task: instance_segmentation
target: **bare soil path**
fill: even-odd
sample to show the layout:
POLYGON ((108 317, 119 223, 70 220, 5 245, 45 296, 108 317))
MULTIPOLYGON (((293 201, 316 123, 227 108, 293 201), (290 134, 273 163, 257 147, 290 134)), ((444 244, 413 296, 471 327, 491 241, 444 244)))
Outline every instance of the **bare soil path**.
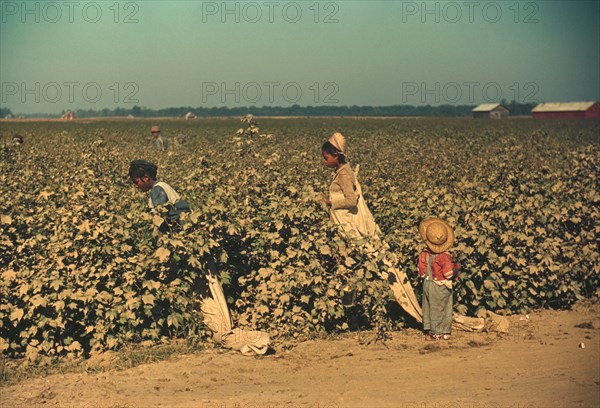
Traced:
POLYGON ((191 355, 180 355, 163 362, 143 365, 123 371, 111 370, 95 374, 75 373, 38 378, 0 388, 0 407, 114 407, 293 408, 390 407, 415 408, 497 408, 600 407, 600 305, 585 303, 570 311, 541 311, 532 313, 529 320, 520 320, 520 316, 510 316, 511 330, 508 335, 455 333, 450 341, 426 341, 417 329, 394 333, 388 342, 366 344, 372 333, 348 334, 339 339, 310 341, 279 349, 273 355, 254 358, 212 349, 191 355))

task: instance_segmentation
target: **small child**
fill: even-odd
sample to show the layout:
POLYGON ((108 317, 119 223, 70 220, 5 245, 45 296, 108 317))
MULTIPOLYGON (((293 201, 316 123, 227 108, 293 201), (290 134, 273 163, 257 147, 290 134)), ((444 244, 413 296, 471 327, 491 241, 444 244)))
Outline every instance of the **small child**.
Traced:
POLYGON ((452 279, 458 271, 459 265, 453 263, 452 257, 447 251, 453 243, 455 238, 453 230, 447 222, 437 218, 430 218, 422 222, 419 227, 419 232, 428 247, 420 253, 418 264, 419 276, 424 279, 422 300, 423 322, 423 328, 431 339, 442 339, 446 340, 450 339, 453 309, 453 302, 452 279))
POLYGON ((157 179, 157 166, 150 162, 143 160, 135 160, 130 163, 129 174, 131 180, 141 191, 146 192, 150 191, 149 206, 152 210, 159 206, 166 206, 168 210, 167 214, 167 218, 159 228, 160 231, 164 233, 170 231, 171 227, 178 222, 181 213, 190 209, 189 205, 186 201, 181 199, 179 194, 170 186, 166 183, 157 179))

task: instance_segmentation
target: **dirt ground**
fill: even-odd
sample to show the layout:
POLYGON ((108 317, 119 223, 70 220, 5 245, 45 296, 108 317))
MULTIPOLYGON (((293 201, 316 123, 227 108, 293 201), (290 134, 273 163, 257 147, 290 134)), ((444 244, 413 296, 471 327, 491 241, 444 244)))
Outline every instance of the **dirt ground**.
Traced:
POLYGON ((0 407, 114 407, 289 408, 392 407, 411 408, 497 408, 600 407, 600 304, 583 303, 571 311, 543 311, 530 313, 528 321, 522 316, 510 316, 511 330, 505 335, 455 333, 450 341, 427 341, 417 329, 394 333, 390 341, 367 344, 373 333, 350 333, 336 340, 317 340, 277 347, 274 354, 257 358, 214 349, 191 355, 180 355, 159 363, 143 365, 123 371, 115 370, 93 374, 74 373, 47 376, 0 388, 0 407))

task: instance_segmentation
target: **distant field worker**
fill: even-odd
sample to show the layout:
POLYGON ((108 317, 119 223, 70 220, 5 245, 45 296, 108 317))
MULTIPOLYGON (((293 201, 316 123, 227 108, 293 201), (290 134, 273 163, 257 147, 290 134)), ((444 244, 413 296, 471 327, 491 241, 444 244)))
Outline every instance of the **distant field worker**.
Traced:
MULTIPOLYGON (((232 320, 214 261, 209 254, 207 260, 208 267, 203 279, 197 283, 198 291, 198 303, 203 316, 203 320, 207 327, 213 331, 216 340, 224 345, 245 355, 258 355, 265 354, 270 344, 270 338, 268 334, 260 331, 249 331, 232 327, 232 320)), ((153 163, 143 160, 135 160, 130 163, 129 174, 132 182, 143 192, 150 192, 149 207, 153 209, 162 206, 167 206, 168 212, 165 220, 159 229, 163 232, 171 231, 173 226, 177 225, 181 214, 190 209, 189 204, 181 198, 177 192, 168 184, 158 180, 157 175, 157 166, 153 163)))
POLYGON ((453 229, 447 222, 437 218, 431 218, 423 221, 419 226, 419 232, 427 247, 419 254, 418 266, 419 276, 424 279, 422 301, 423 329, 430 339, 442 339, 446 340, 450 338, 453 314, 453 297, 452 280, 456 275, 459 269, 459 265, 453 263, 452 256, 446 251, 453 245, 455 237, 453 229))
POLYGON ((24 142, 24 138, 20 135, 19 134, 15 134, 13 137, 12 141, 14 146, 17 147, 18 147, 22 146, 24 142))
POLYGON ((169 147, 168 137, 162 135, 159 126, 155 125, 154 124, 151 128, 151 134, 153 135, 156 148, 161 151, 166 151, 169 147))

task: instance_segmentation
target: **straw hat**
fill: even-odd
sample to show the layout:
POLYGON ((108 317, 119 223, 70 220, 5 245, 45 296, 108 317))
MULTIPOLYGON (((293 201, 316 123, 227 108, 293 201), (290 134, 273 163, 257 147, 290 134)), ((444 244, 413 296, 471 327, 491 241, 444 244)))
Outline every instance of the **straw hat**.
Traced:
POLYGON ((346 142, 345 138, 341 133, 337 132, 332 135, 328 141, 337 149, 343 154, 347 153, 346 152, 346 142))
POLYGON ((438 218, 431 218, 423 221, 419 226, 419 231, 423 239, 431 251, 435 253, 440 253, 449 249, 454 242, 455 238, 454 231, 448 223, 438 218))
POLYGON ((159 126, 158 126, 155 125, 151 127, 151 133, 161 132, 160 131, 160 130, 159 126))

